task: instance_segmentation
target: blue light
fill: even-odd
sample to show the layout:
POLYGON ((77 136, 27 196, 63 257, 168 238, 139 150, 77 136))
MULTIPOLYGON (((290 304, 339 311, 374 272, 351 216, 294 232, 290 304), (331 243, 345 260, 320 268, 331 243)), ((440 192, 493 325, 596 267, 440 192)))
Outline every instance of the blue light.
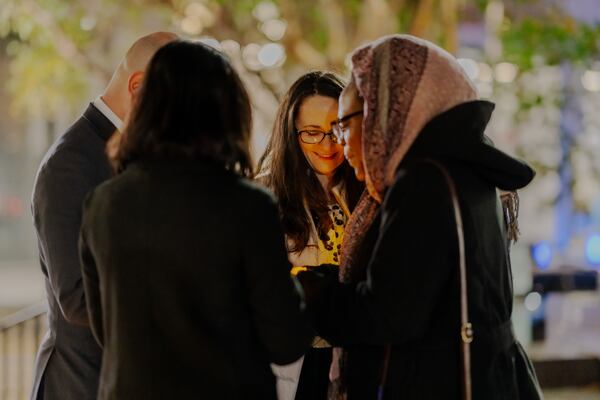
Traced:
POLYGON ((542 241, 532 245, 531 250, 532 257, 535 263, 539 269, 545 270, 551 265, 553 256, 552 248, 549 242, 545 241, 542 241))
POLYGON ((586 242, 585 247, 585 254, 587 261, 591 264, 598 266, 600 265, 600 234, 595 233, 589 236, 586 242))

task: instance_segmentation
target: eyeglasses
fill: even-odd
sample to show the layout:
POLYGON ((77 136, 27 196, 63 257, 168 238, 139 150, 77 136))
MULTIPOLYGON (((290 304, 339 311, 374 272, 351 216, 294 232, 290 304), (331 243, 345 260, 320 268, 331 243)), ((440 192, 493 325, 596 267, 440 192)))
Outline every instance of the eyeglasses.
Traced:
POLYGON ((345 131, 347 130, 348 126, 344 126, 344 123, 348 121, 355 116, 362 115, 364 111, 360 110, 362 111, 357 111, 349 114, 332 122, 332 131, 336 138, 338 143, 343 143, 344 138, 343 137, 345 131))
POLYGON ((318 144, 322 142, 326 136, 329 136, 333 143, 338 143, 337 138, 333 131, 325 132, 321 130, 312 129, 310 130, 302 130, 297 132, 302 142, 308 144, 318 144))

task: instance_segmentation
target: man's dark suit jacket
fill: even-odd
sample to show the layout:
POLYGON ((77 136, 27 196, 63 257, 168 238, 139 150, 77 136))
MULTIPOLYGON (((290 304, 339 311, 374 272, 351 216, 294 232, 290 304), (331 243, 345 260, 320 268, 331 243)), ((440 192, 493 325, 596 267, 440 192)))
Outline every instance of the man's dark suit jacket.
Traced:
POLYGON ((117 128, 91 103, 85 112, 49 150, 41 163, 34 186, 32 201, 32 210, 38 241, 41 268, 44 274, 48 306, 49 329, 41 345, 36 359, 34 383, 31 398, 70 400, 96 399, 102 352, 94 338, 89 327, 77 245, 81 223, 81 211, 84 198, 89 191, 110 177, 111 173, 105 151, 106 143, 117 128))

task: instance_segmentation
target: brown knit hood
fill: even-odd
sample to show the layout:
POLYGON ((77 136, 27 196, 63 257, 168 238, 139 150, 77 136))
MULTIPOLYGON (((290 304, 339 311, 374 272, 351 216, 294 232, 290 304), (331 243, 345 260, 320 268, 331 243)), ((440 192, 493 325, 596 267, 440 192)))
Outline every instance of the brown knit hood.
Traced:
POLYGON ((423 127, 433 118, 459 104, 478 98, 475 87, 455 58, 444 50, 430 42, 408 35, 390 35, 369 43, 355 50, 351 57, 353 67, 352 72, 358 91, 364 102, 363 134, 362 138, 363 158, 367 187, 371 196, 380 204, 386 190, 393 182, 396 169, 423 127))

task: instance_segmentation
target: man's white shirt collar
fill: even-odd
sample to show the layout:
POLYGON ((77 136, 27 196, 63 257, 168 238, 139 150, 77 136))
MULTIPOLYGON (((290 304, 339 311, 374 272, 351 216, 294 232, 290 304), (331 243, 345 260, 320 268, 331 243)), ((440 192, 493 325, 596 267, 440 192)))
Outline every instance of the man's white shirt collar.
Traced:
POLYGON ((99 95, 92 103, 103 115, 111 121, 118 131, 122 131, 124 127, 124 123, 110 108, 99 95))

